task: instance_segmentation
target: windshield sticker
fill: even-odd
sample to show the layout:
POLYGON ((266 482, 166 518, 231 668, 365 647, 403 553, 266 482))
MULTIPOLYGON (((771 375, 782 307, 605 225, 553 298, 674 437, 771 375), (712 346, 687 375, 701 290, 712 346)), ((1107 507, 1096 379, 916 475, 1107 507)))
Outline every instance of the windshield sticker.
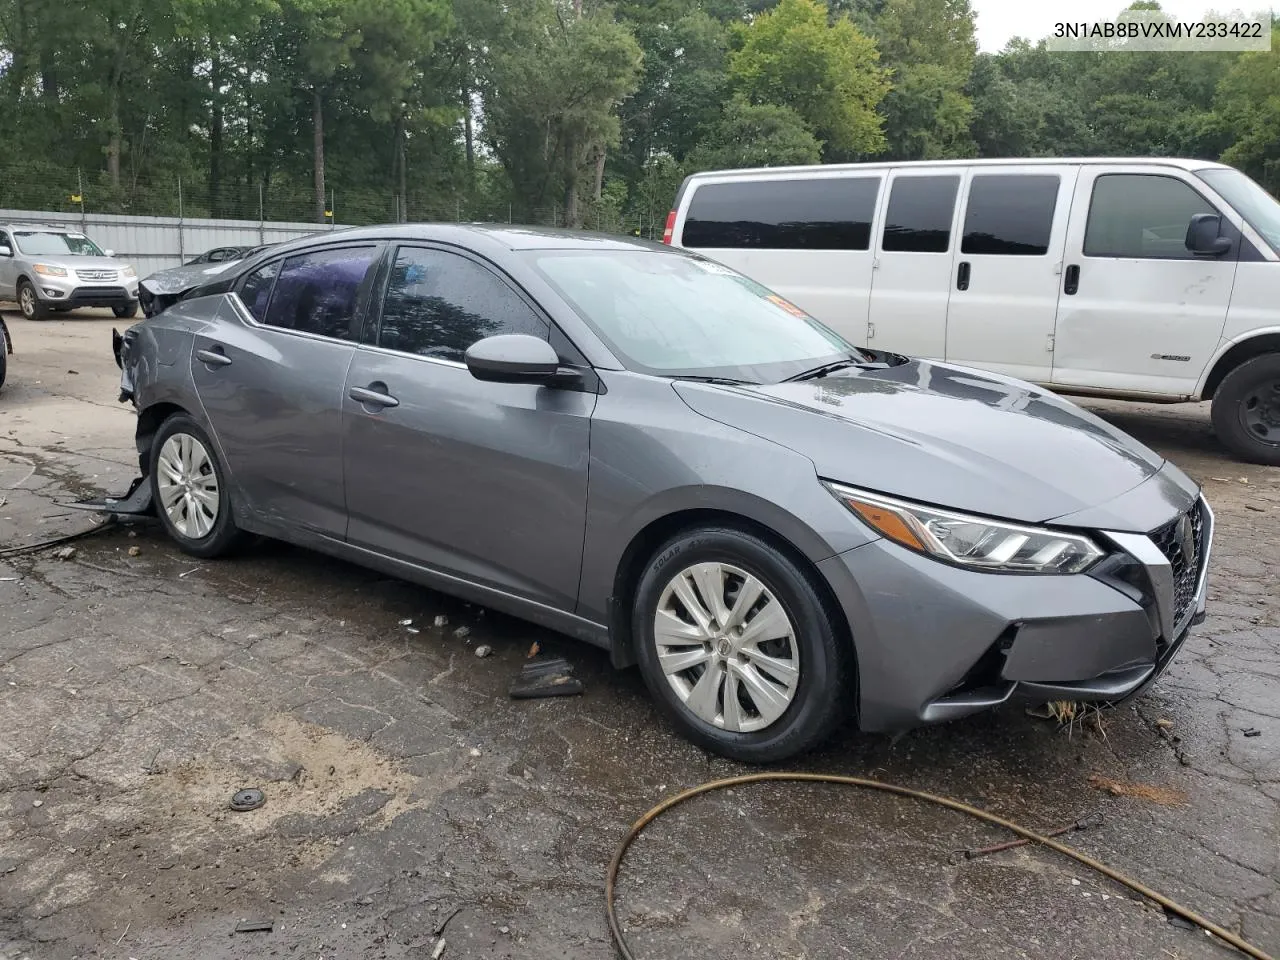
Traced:
POLYGON ((735 277, 739 276, 736 272, 718 263, 698 260, 696 264, 706 272, 724 276, 735 277))
POLYGON ((798 307, 781 297, 775 294, 771 294, 765 298, 770 302, 783 309, 794 316, 803 319, 809 319, 809 315, 798 307))

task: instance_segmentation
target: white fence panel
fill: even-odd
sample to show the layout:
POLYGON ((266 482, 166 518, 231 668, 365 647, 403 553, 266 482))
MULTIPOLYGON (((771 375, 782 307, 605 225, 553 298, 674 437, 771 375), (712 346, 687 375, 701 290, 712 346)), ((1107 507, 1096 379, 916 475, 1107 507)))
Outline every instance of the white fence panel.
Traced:
POLYGON ((189 219, 99 214, 57 213, 10 210, 0 210, 0 224, 35 223, 67 227, 84 232, 101 247, 123 260, 134 265, 140 277, 181 265, 186 260, 213 247, 235 245, 252 245, 281 242, 315 233, 340 229, 339 225, 231 220, 189 219))

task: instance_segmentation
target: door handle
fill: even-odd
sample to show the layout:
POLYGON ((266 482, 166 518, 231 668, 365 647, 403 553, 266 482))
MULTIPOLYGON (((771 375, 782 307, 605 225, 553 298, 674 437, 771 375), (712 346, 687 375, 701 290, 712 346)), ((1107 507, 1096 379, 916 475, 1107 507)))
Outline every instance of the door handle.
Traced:
POLYGON ((957 289, 963 291, 969 288, 971 268, 971 264, 965 261, 959 263, 957 278, 957 289))
POLYGON ((195 356, 205 365, 211 367, 224 367, 229 365, 233 362, 225 353, 219 345, 211 349, 198 349, 195 356))
POLYGON ((388 393, 386 384, 375 381, 367 387, 352 387, 349 391, 350 398, 365 405, 384 408, 392 408, 399 405, 399 401, 388 393))
POLYGON ((1074 295, 1078 292, 1079 285, 1080 269, 1079 265, 1069 265, 1066 269, 1064 279, 1063 293, 1067 295, 1074 295))

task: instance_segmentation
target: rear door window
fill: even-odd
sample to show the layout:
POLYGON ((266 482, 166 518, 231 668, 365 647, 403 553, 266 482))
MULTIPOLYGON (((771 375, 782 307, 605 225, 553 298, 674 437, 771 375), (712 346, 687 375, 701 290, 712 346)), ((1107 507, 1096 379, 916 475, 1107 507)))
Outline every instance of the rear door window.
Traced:
POLYGON ((867 250, 870 246, 871 230, 881 177, 825 177, 804 179, 748 181, 699 185, 693 193, 683 230, 682 245, 691 248, 753 248, 764 249, 867 250))
POLYGON ((321 249, 297 255, 284 260, 274 284, 263 322, 269 326, 343 340, 358 340, 361 318, 358 308, 360 291, 377 255, 377 247, 369 245, 321 249))
POLYGON ((887 252, 943 253, 948 252, 955 205, 960 178, 956 175, 898 177, 894 180, 889 199, 882 239, 882 249, 887 252))
POLYGON ((975 176, 971 179, 960 252, 973 255, 1045 256, 1048 251, 1060 183, 1059 175, 988 174, 975 176))

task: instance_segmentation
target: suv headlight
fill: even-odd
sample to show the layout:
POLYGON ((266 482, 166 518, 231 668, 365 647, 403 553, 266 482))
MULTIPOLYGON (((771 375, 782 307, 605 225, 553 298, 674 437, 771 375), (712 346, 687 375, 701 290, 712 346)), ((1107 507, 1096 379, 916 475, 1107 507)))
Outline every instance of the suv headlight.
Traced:
POLYGON ((1026 526, 916 504, 823 481, 834 496, 879 534, 896 543, 944 562, 981 571, 1032 574, 1072 574, 1084 572, 1105 554, 1089 537, 1050 528, 1026 526))
POLYGON ((137 274, 135 268, 129 265, 127 265, 121 268, 120 273, 121 278, 126 279, 131 279, 136 278, 137 274))
POLYGON ((67 277, 67 268, 60 266, 37 263, 33 265, 34 271, 38 274, 46 276, 63 277, 67 277))

